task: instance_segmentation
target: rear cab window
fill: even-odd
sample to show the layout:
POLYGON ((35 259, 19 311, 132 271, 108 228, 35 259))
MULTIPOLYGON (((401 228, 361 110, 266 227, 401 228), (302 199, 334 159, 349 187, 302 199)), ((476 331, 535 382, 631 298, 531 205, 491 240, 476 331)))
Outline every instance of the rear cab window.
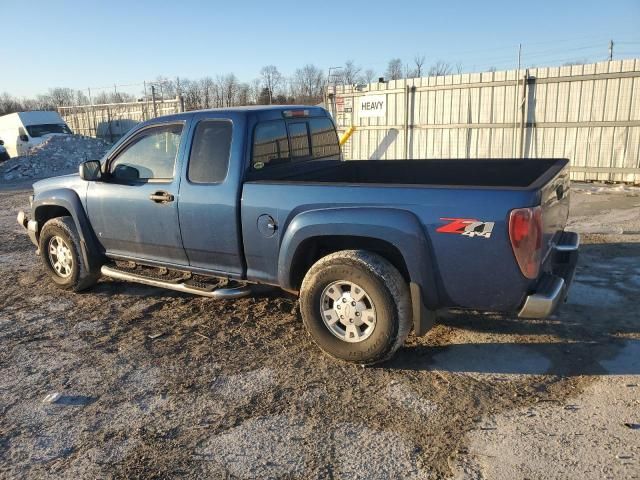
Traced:
POLYGON ((309 121, 313 154, 313 159, 340 159, 340 149, 339 142, 335 128, 330 119, 326 118, 311 118, 309 121))
POLYGON ((254 129, 251 164, 254 170, 284 163, 293 163, 320 159, 329 160, 340 160, 340 149, 337 135, 334 125, 328 117, 311 117, 309 118, 297 118, 289 120, 272 120, 258 123, 254 129))

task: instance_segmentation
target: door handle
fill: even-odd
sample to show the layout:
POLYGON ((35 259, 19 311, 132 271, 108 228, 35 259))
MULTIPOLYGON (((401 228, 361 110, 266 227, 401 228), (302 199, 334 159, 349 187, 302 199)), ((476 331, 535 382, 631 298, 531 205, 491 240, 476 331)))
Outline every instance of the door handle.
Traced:
POLYGON ((173 202, 174 200, 174 195, 171 194, 165 191, 159 191, 152 193, 149 197, 153 202, 160 203, 164 203, 173 202))

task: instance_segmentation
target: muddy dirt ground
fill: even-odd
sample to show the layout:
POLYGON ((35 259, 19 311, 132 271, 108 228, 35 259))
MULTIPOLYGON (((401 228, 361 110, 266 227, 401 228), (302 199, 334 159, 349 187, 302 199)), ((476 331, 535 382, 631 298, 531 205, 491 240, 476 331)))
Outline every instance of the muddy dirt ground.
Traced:
POLYGON ((582 258, 569 302, 556 317, 539 322, 457 312, 447 315, 425 338, 411 338, 394 359, 380 366, 364 368, 336 362, 321 354, 305 334, 294 297, 274 291, 235 301, 215 301, 107 279, 84 295, 61 292, 49 282, 28 238, 14 220, 18 209, 26 207, 29 190, 24 185, 0 186, 0 476, 6 478, 514 478, 640 478, 640 197, 637 191, 600 191, 586 186, 573 193, 572 224, 583 236, 582 258), (54 404, 42 401, 53 391, 62 394, 54 404))

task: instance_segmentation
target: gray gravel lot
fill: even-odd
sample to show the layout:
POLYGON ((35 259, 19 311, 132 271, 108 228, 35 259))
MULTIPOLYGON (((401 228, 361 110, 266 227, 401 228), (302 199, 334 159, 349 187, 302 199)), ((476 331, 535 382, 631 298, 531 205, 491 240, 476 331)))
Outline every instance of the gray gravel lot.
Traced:
POLYGON ((0 185, 0 476, 6 478, 378 478, 640 478, 640 230, 640 197, 638 190, 578 185, 572 197, 572 227, 583 234, 582 256, 570 301, 557 316, 540 322, 465 313, 449 313, 426 338, 411 338, 392 361, 368 369, 336 362, 321 354, 305 334, 294 297, 274 291, 235 301, 217 301, 104 279, 90 293, 65 293, 52 287, 14 215, 27 204, 28 185, 0 185), (42 400, 53 391, 62 395, 54 404, 42 400))

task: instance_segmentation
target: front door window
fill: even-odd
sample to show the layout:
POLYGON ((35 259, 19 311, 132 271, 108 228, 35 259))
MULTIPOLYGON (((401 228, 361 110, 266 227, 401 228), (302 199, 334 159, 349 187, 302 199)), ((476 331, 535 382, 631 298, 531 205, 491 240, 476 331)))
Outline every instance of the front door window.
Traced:
POLYGON ((171 180, 174 175, 174 168, 182 130, 182 125, 168 125, 166 126, 149 128, 141 132, 134 139, 123 151, 119 153, 111 163, 110 168, 111 175, 115 180, 132 181, 165 180, 171 180))

